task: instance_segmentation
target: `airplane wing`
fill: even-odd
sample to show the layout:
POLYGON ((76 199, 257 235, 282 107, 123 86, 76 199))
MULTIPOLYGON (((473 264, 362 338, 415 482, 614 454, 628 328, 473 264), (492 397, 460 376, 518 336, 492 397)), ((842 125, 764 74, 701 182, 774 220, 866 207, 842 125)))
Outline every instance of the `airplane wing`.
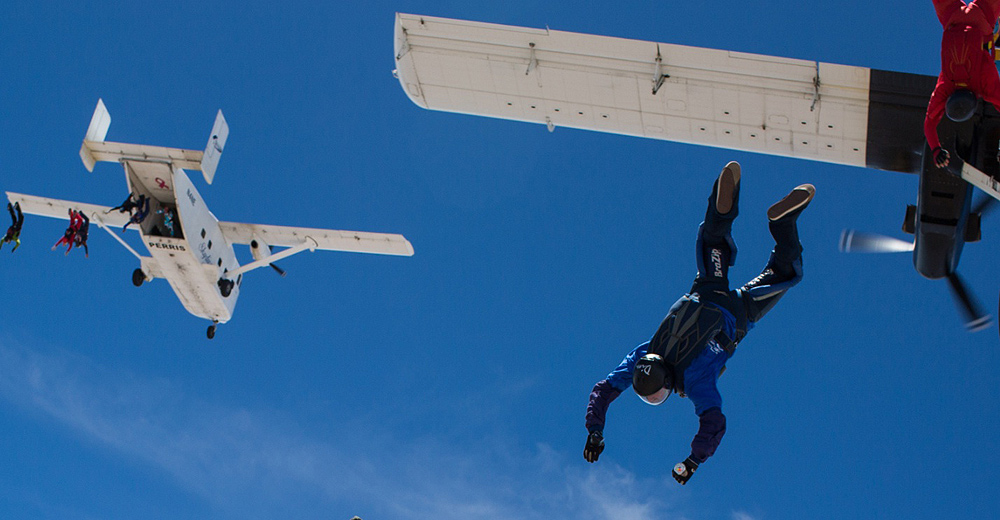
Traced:
POLYGON ((60 219, 69 220, 69 210, 73 209, 84 213, 95 223, 111 226, 124 226, 128 221, 128 215, 115 211, 107 212, 113 208, 97 205, 21 194, 10 192, 6 192, 8 199, 11 203, 18 202, 23 213, 60 219))
POLYGON ((422 108, 544 124, 550 129, 568 127, 910 173, 918 173, 924 144, 922 124, 935 77, 794 59, 542 29, 527 28, 397 13, 395 28, 396 75, 409 98, 422 108))
POLYGON ((248 245, 256 238, 271 246, 292 247, 307 245, 311 249, 381 254, 388 255, 411 256, 415 253, 412 246, 402 235, 349 231, 226 222, 218 222, 223 234, 230 243, 248 245))

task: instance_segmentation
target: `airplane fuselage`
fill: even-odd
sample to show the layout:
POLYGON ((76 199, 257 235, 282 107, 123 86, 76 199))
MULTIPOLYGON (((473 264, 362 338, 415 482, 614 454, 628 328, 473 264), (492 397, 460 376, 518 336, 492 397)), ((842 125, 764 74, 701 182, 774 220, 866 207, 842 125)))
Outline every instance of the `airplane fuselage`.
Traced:
POLYGON ((965 242, 965 238, 973 194, 973 187, 962 179, 936 167, 928 151, 925 155, 924 163, 919 182, 919 191, 914 225, 915 235, 913 259, 915 269, 923 276, 930 279, 945 278, 957 269, 965 242))
POLYGON ((143 241, 156 265, 156 271, 166 279, 185 308, 193 315, 223 324, 231 318, 239 294, 242 276, 238 276, 225 297, 218 281, 227 278, 227 273, 239 267, 232 245, 227 241, 219 227, 218 221, 208 208, 198 191, 182 169, 165 163, 125 160, 123 162, 130 191, 137 196, 141 193, 151 200, 148 216, 139 225, 143 241))

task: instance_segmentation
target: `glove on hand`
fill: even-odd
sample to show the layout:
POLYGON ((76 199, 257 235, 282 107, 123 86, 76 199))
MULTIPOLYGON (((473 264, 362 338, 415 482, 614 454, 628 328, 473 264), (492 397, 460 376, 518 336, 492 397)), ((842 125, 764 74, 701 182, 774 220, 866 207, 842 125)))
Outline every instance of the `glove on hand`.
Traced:
POLYGON ((935 165, 939 168, 942 168, 948 165, 950 157, 950 155, 948 151, 939 146, 932 150, 935 165))
POLYGON ((686 460, 675 465, 673 469, 672 474, 675 480, 682 485, 685 485, 700 464, 694 462, 689 456, 686 460))
POLYGON ((586 461, 592 463, 597 461, 604 448, 603 436, 601 432, 596 431, 589 434, 584 451, 584 457, 586 461))

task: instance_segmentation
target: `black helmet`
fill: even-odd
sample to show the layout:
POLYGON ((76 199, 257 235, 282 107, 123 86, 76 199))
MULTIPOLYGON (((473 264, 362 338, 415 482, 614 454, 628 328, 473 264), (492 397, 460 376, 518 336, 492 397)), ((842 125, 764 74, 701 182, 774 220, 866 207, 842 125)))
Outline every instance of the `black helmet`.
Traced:
POLYGON ((665 401, 672 391, 673 379, 672 373, 666 366, 662 357, 656 354, 646 354, 636 362, 633 374, 633 389, 644 402, 653 405, 658 405, 665 401))
POLYGON ((946 103, 946 113, 949 119, 955 122, 964 122, 970 119, 975 113, 978 107, 978 98, 974 93, 966 89, 960 89, 951 94, 946 103))

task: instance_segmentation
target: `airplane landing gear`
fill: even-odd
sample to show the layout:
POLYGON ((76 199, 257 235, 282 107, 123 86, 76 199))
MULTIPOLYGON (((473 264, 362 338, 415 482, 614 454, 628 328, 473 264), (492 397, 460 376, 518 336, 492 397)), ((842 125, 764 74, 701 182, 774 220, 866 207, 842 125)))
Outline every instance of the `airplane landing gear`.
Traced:
POLYGON ((214 323, 212 325, 208 327, 207 332, 207 336, 210 340, 214 338, 216 330, 217 325, 218 324, 214 323))
POLYGON ((140 267, 133 271, 132 276, 132 282, 134 286, 138 287, 142 285, 146 278, 145 274, 140 267))

